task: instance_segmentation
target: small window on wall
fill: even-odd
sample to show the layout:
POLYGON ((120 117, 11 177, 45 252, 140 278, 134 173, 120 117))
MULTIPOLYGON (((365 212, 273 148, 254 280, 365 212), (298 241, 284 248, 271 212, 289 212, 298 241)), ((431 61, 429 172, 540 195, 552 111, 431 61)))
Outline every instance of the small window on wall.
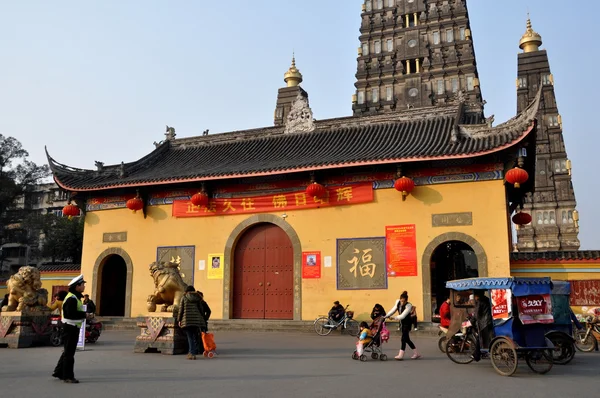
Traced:
POLYGON ((367 0, 365 3, 366 7, 366 11, 368 12, 372 11, 372 2, 371 0, 367 0))
POLYGON ((554 115, 552 115, 548 117, 548 125, 551 127, 558 127, 559 125, 558 120, 558 116, 554 115))
POLYGON ((357 100, 358 104, 364 104, 365 100, 365 92, 363 91, 358 91, 358 96, 357 100))
POLYGON ((474 89, 474 77, 472 76, 467 76, 466 80, 467 86, 467 91, 473 91, 474 89))
POLYGON ((391 87, 386 87, 386 101, 392 101, 393 99, 393 88, 391 87))
POLYGON ((369 44, 367 43, 363 43, 362 46, 362 55, 364 56, 369 55, 369 44))
POLYGON ((388 52, 392 52, 393 50, 393 40, 391 39, 387 39, 387 50, 388 52))
POLYGON ((387 0, 387 6, 390 7, 394 7, 395 5, 395 0, 387 0))
POLYGON ((381 42, 379 41, 375 41, 374 46, 374 50, 376 54, 382 53, 381 52, 381 42))
POLYGON ((433 34, 433 44, 435 45, 440 44, 440 32, 438 31, 434 31, 433 34))
POLYGON ((549 212, 550 220, 550 224, 552 225, 556 224, 555 211, 551 211, 549 212))
POLYGON ((459 40, 465 40, 466 38, 465 32, 465 28, 463 27, 462 26, 459 30, 459 40))
POLYGON ((446 42, 450 42, 449 43, 454 41, 454 34, 453 29, 447 29, 446 32, 446 42))
POLYGON ((382 9, 383 7, 383 0, 377 0, 377 9, 382 9))
POLYGON ((568 222, 569 224, 573 224, 574 222, 573 215, 573 211, 568 211, 568 222))
POLYGON ((445 92, 445 82, 443 79, 439 79, 438 81, 437 79, 437 88, 436 93, 439 95, 443 95, 445 92))
POLYGON ((537 215, 537 224, 541 225, 542 223, 543 225, 543 214, 542 212, 538 212, 537 215))
POLYGON ((379 88, 373 88, 372 91, 372 102, 375 103, 379 102, 379 88))
POLYGON ((451 81, 452 87, 452 91, 453 93, 457 93, 459 89, 459 81, 457 77, 453 77, 451 81))
POLYGON ((526 88, 527 86, 527 78, 525 77, 519 77, 517 80, 518 89, 519 88, 526 88))
POLYGON ((552 83, 552 79, 550 74, 542 74, 542 85, 551 85, 552 83))

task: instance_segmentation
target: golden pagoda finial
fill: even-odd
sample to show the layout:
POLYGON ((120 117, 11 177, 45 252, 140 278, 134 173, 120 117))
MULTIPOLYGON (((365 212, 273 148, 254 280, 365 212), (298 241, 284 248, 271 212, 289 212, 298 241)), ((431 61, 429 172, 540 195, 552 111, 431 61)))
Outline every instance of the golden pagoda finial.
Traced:
POLYGON ((529 11, 528 16, 525 34, 522 37, 519 43, 519 46, 525 53, 539 51, 539 47, 541 46, 542 42, 542 37, 532 29, 532 25, 529 16, 529 11))
POLYGON ((292 61, 291 66, 288 71, 284 74, 284 80, 287 84, 287 87, 294 87, 299 85, 303 80, 302 74, 300 72, 297 68, 295 62, 295 53, 293 53, 292 61))

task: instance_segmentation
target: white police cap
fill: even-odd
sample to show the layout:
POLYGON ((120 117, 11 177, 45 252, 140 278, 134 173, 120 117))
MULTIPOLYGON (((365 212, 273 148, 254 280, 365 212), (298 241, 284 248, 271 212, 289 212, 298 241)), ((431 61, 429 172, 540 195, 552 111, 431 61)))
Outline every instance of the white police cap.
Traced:
POLYGON ((84 279, 83 275, 79 275, 71 280, 71 282, 67 285, 69 286, 78 285, 82 283, 86 283, 86 281, 84 279))

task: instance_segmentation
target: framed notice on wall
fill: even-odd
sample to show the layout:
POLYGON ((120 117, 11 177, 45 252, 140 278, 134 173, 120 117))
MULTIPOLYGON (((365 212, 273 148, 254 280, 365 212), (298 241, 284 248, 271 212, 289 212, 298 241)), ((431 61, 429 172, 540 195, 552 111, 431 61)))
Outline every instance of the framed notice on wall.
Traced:
POLYGON ((313 252, 302 252, 302 259, 303 262, 302 267, 302 278, 306 279, 321 278, 321 252, 317 251, 313 252))
POLYGON ((216 254, 209 254, 208 257, 207 275, 207 279, 223 279, 223 268, 224 254, 220 253, 216 254))
POLYGON ((413 276, 417 276, 418 272, 417 268, 416 232, 414 224, 405 225, 386 226, 386 259, 387 275, 390 277, 413 276))

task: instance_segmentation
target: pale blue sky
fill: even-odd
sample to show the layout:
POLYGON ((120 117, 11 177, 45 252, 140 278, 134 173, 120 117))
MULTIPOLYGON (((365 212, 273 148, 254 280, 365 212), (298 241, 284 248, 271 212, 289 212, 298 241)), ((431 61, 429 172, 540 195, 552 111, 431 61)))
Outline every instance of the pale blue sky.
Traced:
MULTIPOLYGON (((287 69, 294 49, 316 119, 350 116, 359 32, 361 0, 236 0, 218 1, 98 0, 94 1, 0 0, 0 133, 18 138, 25 146, 35 162, 45 163, 44 144, 56 159, 74 167, 93 168, 95 159, 110 164, 138 159, 153 149, 152 142, 162 140, 166 123, 176 128, 178 137, 198 135, 207 128, 213 133, 272 125, 277 89, 284 86, 283 74, 287 69)), ((514 116, 516 107, 516 61, 518 42, 525 29, 526 13, 529 8, 534 28, 541 34, 549 54, 568 153, 573 162, 575 191, 581 216, 581 240, 583 249, 600 249, 600 239, 593 225, 600 225, 600 212, 593 203, 600 194, 597 175, 600 141, 596 118, 600 111, 596 101, 600 86, 596 76, 598 59, 597 28, 600 2, 592 0, 570 2, 563 0, 468 0, 468 4, 483 95, 487 101, 486 114, 495 114, 496 124, 514 116)))

